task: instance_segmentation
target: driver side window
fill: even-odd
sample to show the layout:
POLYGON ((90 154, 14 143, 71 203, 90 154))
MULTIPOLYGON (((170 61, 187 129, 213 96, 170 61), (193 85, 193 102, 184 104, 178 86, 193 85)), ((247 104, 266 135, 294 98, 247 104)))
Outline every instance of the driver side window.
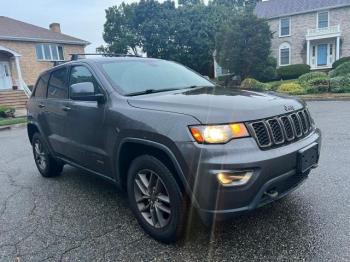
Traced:
POLYGON ((84 66, 73 66, 71 70, 70 76, 70 80, 69 87, 71 88, 72 85, 82 83, 88 82, 93 84, 94 88, 95 94, 100 94, 101 92, 98 84, 95 78, 89 70, 89 69, 84 66))

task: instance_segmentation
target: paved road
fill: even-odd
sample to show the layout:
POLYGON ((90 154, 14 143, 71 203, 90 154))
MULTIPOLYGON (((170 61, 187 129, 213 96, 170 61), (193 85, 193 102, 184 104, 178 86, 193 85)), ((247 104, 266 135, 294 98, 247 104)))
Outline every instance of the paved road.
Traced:
POLYGON ((251 214, 220 225, 216 229, 211 231, 200 226, 190 231, 185 242, 175 245, 163 245, 146 236, 136 222, 128 208, 126 198, 115 190, 113 186, 97 178, 88 175, 72 167, 66 167, 61 178, 45 179, 39 176, 33 160, 25 129, 18 129, 0 132, 0 261, 14 261, 18 257, 22 261, 60 261, 88 260, 103 261, 127 260, 132 261, 166 260, 187 261, 274 260, 317 260, 350 261, 350 102, 309 102, 314 117, 324 133, 324 141, 320 166, 303 186, 288 197, 272 205, 263 208, 251 214))

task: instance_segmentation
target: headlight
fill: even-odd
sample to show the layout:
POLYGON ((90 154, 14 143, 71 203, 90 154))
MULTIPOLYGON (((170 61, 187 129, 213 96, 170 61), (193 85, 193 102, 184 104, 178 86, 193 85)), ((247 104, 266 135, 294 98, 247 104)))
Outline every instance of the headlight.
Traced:
POLYGON ((198 143, 219 144, 226 143, 232 139, 236 138, 247 137, 249 136, 246 126, 242 123, 234 123, 236 124, 218 125, 196 126, 190 126, 189 128, 193 137, 198 143))

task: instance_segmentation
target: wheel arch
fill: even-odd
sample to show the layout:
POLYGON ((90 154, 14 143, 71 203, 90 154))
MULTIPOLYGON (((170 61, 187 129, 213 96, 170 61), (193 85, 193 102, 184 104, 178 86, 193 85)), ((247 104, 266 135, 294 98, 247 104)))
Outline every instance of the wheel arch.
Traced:
POLYGON ((127 173, 131 163, 135 158, 141 155, 151 155, 155 157, 164 163, 170 170, 174 174, 175 178, 183 192, 190 193, 190 188, 188 184, 182 169, 173 152, 166 146, 157 142, 142 139, 138 138, 125 138, 120 144, 117 151, 116 162, 116 178, 117 182, 124 191, 126 187, 127 173))

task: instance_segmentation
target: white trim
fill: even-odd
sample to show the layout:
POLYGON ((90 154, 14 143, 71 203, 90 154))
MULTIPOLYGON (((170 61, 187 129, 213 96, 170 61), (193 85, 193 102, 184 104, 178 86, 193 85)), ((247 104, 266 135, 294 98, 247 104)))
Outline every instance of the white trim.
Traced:
POLYGON ((16 57, 20 57, 22 56, 18 53, 12 50, 0 45, 0 51, 4 51, 9 53, 16 57))
POLYGON ((318 11, 316 17, 316 27, 317 29, 324 28, 328 28, 330 25, 330 14, 329 10, 321 10, 323 11, 318 11), (321 13, 327 13, 327 26, 325 27, 319 27, 319 14, 321 13))
POLYGON ((81 45, 86 46, 91 44, 90 42, 82 40, 83 41, 75 40, 64 40, 41 38, 22 37, 8 36, 1 36, 0 34, 0 40, 11 40, 22 41, 33 42, 44 43, 42 42, 49 43, 57 43, 66 44, 81 45))
POLYGON ((280 38, 285 37, 290 37, 291 35, 291 17, 289 16, 287 17, 281 17, 279 20, 279 36, 280 38), (289 33, 288 35, 284 35, 280 34, 282 33, 282 19, 286 19, 288 18, 289 20, 289 33))
POLYGON ((279 64, 280 67, 285 66, 291 65, 291 47, 290 43, 286 42, 282 43, 279 47, 279 52, 278 56, 279 64), (289 59, 288 64, 281 64, 281 50, 283 49, 289 49, 289 59))
POLYGON ((62 47, 62 51, 64 52, 64 48, 62 45, 55 43, 38 43, 35 45, 36 55, 36 60, 40 62, 48 62, 59 61, 64 61, 64 57, 63 56, 63 60, 60 58, 58 47, 62 47), (45 54, 44 45, 48 45, 50 54, 50 57, 47 58, 45 54), (41 48, 42 56, 44 58, 40 59, 38 58, 37 47, 38 46, 42 47, 41 48), (53 55, 52 48, 53 46, 56 48, 57 56, 58 59, 53 59, 53 55))

